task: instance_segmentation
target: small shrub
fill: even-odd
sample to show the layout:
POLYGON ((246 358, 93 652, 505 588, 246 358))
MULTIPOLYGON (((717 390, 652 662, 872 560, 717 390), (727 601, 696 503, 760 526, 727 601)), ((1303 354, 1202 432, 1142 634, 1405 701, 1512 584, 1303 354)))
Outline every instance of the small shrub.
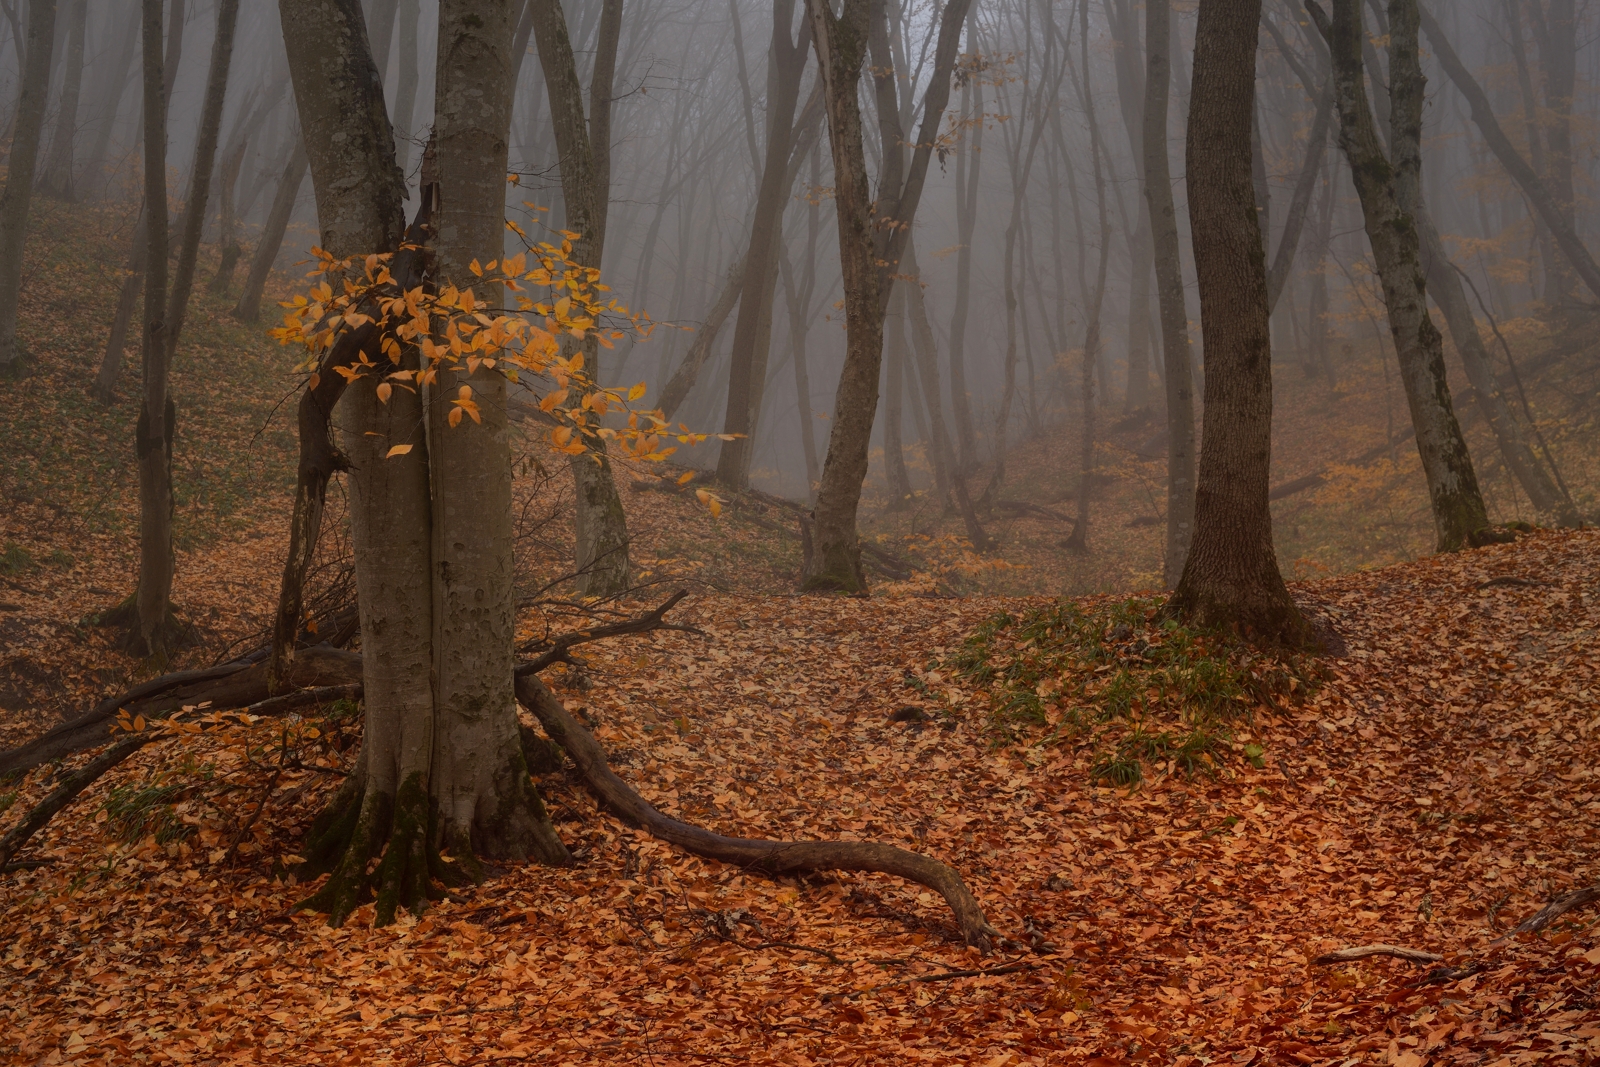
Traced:
POLYGON ((37 565, 31 554, 25 548, 8 540, 0 551, 0 574, 10 577, 15 577, 34 570, 37 565))

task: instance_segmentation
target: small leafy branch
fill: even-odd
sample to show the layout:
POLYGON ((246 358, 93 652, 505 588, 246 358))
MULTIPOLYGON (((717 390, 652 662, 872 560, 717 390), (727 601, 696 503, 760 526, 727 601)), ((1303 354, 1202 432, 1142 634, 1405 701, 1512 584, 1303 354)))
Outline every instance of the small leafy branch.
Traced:
MULTIPOLYGON (((560 231, 561 243, 530 243, 527 252, 469 267, 487 285, 500 287, 515 303, 514 309, 485 302, 470 288, 401 287, 390 273, 391 253, 339 259, 318 248, 309 290, 284 303, 283 325, 270 332, 280 343, 304 346, 310 388, 316 388, 318 362, 345 328, 379 327, 381 356, 376 360, 363 351, 352 365, 333 367, 349 381, 377 379, 376 394, 386 404, 397 388, 414 392, 437 383, 441 370, 495 370, 511 381, 528 384, 550 425, 549 446, 561 454, 580 455, 614 448, 623 458, 649 462, 665 461, 682 444, 698 444, 718 435, 692 432, 681 422, 675 429, 660 411, 632 407, 647 391, 643 381, 626 390, 599 386, 586 371, 582 345, 589 342, 608 348, 629 333, 646 338, 654 327, 646 314, 628 312, 600 280, 600 271, 572 261, 574 233, 560 231), (625 416, 620 425, 606 425, 607 415, 625 416)), ((450 401, 449 424, 456 427, 465 417, 481 423, 482 413, 471 386, 462 384, 450 401)), ((404 455, 412 446, 396 445, 389 455, 404 455)), ((506 226, 527 240, 520 226, 508 220, 506 226)))

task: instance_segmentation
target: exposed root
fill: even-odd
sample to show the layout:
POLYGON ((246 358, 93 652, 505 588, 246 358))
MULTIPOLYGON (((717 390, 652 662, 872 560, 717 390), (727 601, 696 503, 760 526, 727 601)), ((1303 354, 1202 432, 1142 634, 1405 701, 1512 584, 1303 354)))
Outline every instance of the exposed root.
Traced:
POLYGON ((98 779, 132 755, 156 737, 146 734, 133 736, 113 746, 83 767, 64 778, 56 788, 0 840, 0 868, 6 868, 14 855, 61 810, 98 779))
POLYGON ((550 737, 570 756, 592 792, 624 820, 694 854, 772 874, 841 870, 870 871, 895 875, 939 891, 950 906, 967 943, 988 953, 999 934, 987 921, 978 902, 954 869, 933 859, 888 845, 864 842, 785 842, 726 837, 670 818, 657 811, 611 770, 598 743, 536 676, 522 674, 516 681, 517 698, 537 717, 550 737))

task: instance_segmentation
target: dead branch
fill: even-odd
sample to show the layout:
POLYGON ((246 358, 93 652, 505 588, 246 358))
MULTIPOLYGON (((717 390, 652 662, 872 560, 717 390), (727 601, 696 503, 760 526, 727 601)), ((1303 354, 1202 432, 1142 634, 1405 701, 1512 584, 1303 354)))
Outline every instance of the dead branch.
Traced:
POLYGON ((156 739, 153 733, 131 735, 62 780, 60 784, 0 840, 0 868, 6 867, 13 856, 24 845, 60 811, 85 789, 148 743, 156 739))
POLYGON ((1414 964, 1423 965, 1441 962, 1444 957, 1426 951, 1384 944, 1375 944, 1345 948, 1321 955, 1311 960, 1312 965, 1327 965, 1358 960, 1376 956, 1385 956, 1405 960, 1414 964))
POLYGON ((840 870, 879 872, 898 876, 938 891, 948 902, 967 943, 987 953, 998 933, 987 921, 977 901, 955 870, 937 860, 888 845, 868 842, 828 841, 786 842, 726 837, 668 817, 656 810, 611 770, 601 746, 532 672, 517 672, 516 698, 538 718, 548 735, 568 754, 593 793, 625 821, 691 853, 773 875, 840 870))
POLYGON ((337 685, 313 687, 266 699, 247 706, 245 710, 250 714, 261 717, 272 717, 288 713, 304 707, 348 699, 353 700, 361 697, 364 684, 357 682, 337 685))
POLYGON ((688 590, 681 588, 655 609, 625 620, 560 635, 550 642, 542 653, 533 660, 517 666, 516 677, 535 674, 558 662, 568 661, 568 651, 578 645, 614 637, 663 630, 669 630, 694 633, 704 636, 704 632, 693 626, 666 623, 663 615, 688 595, 688 590))
MULTIPOLYGON (((147 719, 159 719, 183 707, 207 703, 217 709, 254 707, 270 699, 267 674, 268 666, 264 660, 252 663, 236 663, 200 671, 177 672, 157 678, 100 703, 85 715, 55 727, 37 739, 0 754, 0 775, 15 775, 80 751, 99 747, 109 740, 108 724, 121 708, 147 719)), ((298 689, 357 684, 362 679, 360 655, 319 645, 297 653, 291 665, 287 684, 298 689)), ((255 711, 256 715, 280 713, 293 707, 278 710, 255 711)), ((286 693, 284 699, 295 698, 297 693, 286 693)))
POLYGON ((1562 915, 1600 900, 1600 883, 1571 892, 1548 904, 1534 915, 1525 920, 1507 934, 1491 944, 1500 944, 1519 934, 1537 932, 1547 927, 1562 915))

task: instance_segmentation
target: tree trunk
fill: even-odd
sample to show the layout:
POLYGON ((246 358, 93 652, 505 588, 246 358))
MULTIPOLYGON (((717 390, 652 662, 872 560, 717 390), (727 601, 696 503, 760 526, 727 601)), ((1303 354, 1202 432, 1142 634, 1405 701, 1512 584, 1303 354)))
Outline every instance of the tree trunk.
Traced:
POLYGON ((835 17, 825 0, 807 0, 821 75, 835 175, 841 265, 845 294, 847 337, 846 358, 837 393, 830 439, 815 510, 814 549, 801 569, 803 590, 865 591, 856 519, 878 399, 885 303, 906 247, 943 117, 968 0, 950 0, 942 12, 932 72, 924 98, 923 119, 903 181, 899 179, 899 149, 904 140, 893 95, 893 78, 880 76, 876 85, 885 174, 876 205, 869 196, 857 85, 872 35, 887 36, 881 21, 875 29, 872 0, 846 0, 841 17, 835 17))
POLYGON ((273 264, 276 260, 308 168, 308 156, 303 136, 296 138, 294 150, 280 178, 271 208, 252 257, 251 267, 239 299, 232 312, 234 317, 244 322, 258 322, 265 287, 273 264))
POLYGON ((206 215, 219 138, 240 0, 218 0, 216 31, 191 174, 190 187, 184 212, 181 244, 166 321, 167 360, 172 360, 185 321, 188 303, 192 290, 199 248, 206 215))
POLYGON ((224 158, 220 172, 218 236, 219 264, 208 286, 208 292, 215 296, 225 296, 231 286, 231 280, 242 255, 242 249, 238 242, 238 233, 235 196, 249 142, 241 138, 224 158))
MULTIPOLYGON (((972 246, 980 201, 978 196, 982 162, 983 120, 983 89, 981 77, 968 77, 963 84, 962 131, 956 149, 957 276, 950 321, 950 387, 958 450, 958 478, 971 473, 977 465, 976 437, 970 397, 966 384, 965 345, 969 310, 972 264, 972 246)), ((975 31, 975 17, 969 28, 969 34, 975 31)))
POLYGON ((872 202, 869 191, 858 90, 861 69, 867 55, 871 0, 845 0, 842 17, 835 17, 826 0, 806 0, 824 91, 834 172, 838 239, 845 294, 847 339, 846 356, 836 397, 828 447, 814 513, 813 547, 802 573, 802 590, 864 591, 866 587, 856 529, 856 513, 868 463, 868 444, 878 399, 883 333, 883 320, 872 228, 872 202))
POLYGON ((295 91, 302 141, 318 197, 320 247, 339 257, 396 248, 405 227, 403 210, 404 184, 394 156, 394 140, 378 78, 367 44, 364 18, 357 0, 279 0, 279 10, 295 91), (357 116, 345 113, 349 106, 361 106, 367 113, 357 116), (325 33, 304 32, 311 25, 323 27, 325 33), (361 192, 338 183, 353 183, 367 188, 361 192))
POLYGON ((42 128, 48 99, 57 0, 34 0, 29 6, 27 47, 4 192, 0 196, 0 376, 15 373, 23 351, 17 337, 18 311, 28 219, 42 128))
POLYGON ((912 489, 903 451, 903 401, 906 383, 904 370, 906 341, 905 319, 906 311, 905 285, 897 285, 891 294, 885 328, 886 357, 884 370, 886 378, 885 417, 883 444, 890 510, 904 510, 911 505, 912 489))
MULTIPOLYGON (((1520 10, 1524 0, 1503 0, 1508 20, 1509 35, 1517 71, 1524 127, 1528 141, 1529 159, 1533 173, 1544 180, 1547 174, 1543 137, 1537 115, 1538 102, 1534 92, 1527 56, 1520 10)), ((1547 226, 1535 212, 1533 219, 1541 262, 1547 281, 1558 272, 1571 270, 1564 262, 1547 226)), ((1487 197, 1479 195, 1480 212, 1487 197)))
POLYGON ((79 182, 89 196, 103 196, 105 163, 121 102, 124 98, 138 51, 140 18, 139 5, 127 4, 125 8, 126 21, 112 31, 119 46, 113 57, 101 65, 101 79, 97 86, 97 103, 94 135, 79 171, 79 182))
POLYGON ((1467 69, 1430 13, 1419 4, 1418 11, 1422 26, 1444 71, 1467 100, 1473 120, 1505 170, 1518 185, 1577 275, 1596 297, 1600 297, 1600 268, 1565 216, 1556 197, 1518 152, 1501 127, 1486 94, 1467 69))
MULTIPOLYGON (((1391 2, 1390 97, 1392 164, 1380 146, 1366 94, 1362 48, 1365 39, 1359 0, 1336 0, 1329 32, 1340 121, 1340 141, 1354 177, 1375 262, 1385 296, 1390 325, 1428 487, 1437 536, 1436 551, 1453 551, 1472 543, 1489 523, 1468 450, 1452 407, 1444 366, 1442 337, 1428 315, 1415 212, 1420 205, 1420 132, 1424 82, 1416 48, 1417 8, 1413 0, 1391 2)), ((1320 8, 1312 8, 1320 24, 1325 20, 1320 8)))
MULTIPOLYGON (((816 276, 816 249, 820 228, 820 205, 810 198, 807 205, 807 234, 804 272, 797 288, 785 251, 780 245, 780 273, 785 290, 794 372, 801 442, 805 467, 808 504, 814 499, 820 475, 816 446, 807 350, 810 307, 816 276)), ((811 184, 815 187, 820 176, 820 153, 811 153, 811 184)))
POLYGON ((167 623, 174 568, 172 533, 173 509, 171 458, 175 410, 168 393, 169 352, 165 324, 168 261, 168 232, 166 174, 166 102, 162 54, 162 0, 143 0, 144 143, 146 274, 144 293, 143 360, 143 398, 136 430, 140 509, 140 568, 136 598, 138 626, 132 647, 141 655, 160 657, 166 654, 169 632, 167 623))
POLYGON ((1168 616, 1226 629, 1265 644, 1304 645, 1310 635, 1282 580, 1273 551, 1269 494, 1272 405, 1271 355, 1265 259, 1252 185, 1251 135, 1260 0, 1201 0, 1196 35, 1192 104, 1188 126, 1186 181, 1200 294, 1205 361, 1205 427, 1200 464, 1193 542, 1176 589, 1164 610, 1168 616))
POLYGON ((721 292, 699 328, 689 350, 662 390, 659 404, 665 418, 671 420, 694 387, 700 371, 709 357, 718 335, 740 297, 745 261, 741 257, 730 269, 721 292))
POLYGON ((1167 141, 1171 70, 1169 0, 1146 0, 1147 79, 1144 114, 1145 194, 1152 225, 1161 327, 1166 402, 1168 479, 1163 571, 1168 588, 1174 585, 1183 571, 1194 529, 1196 460, 1196 435, 1193 402, 1192 360, 1181 261, 1181 247, 1171 183, 1167 141))
MULTIPOLYGON (((498 370, 480 366, 476 372, 446 365, 427 392, 434 573, 434 748, 431 787, 440 843, 458 857, 472 853, 495 860, 567 862, 567 852, 556 836, 523 761, 513 686, 515 616, 510 435, 505 406, 507 382, 498 370), (452 429, 447 420, 459 390, 468 388, 478 404, 482 420, 463 418, 452 429)), ((468 285, 472 260, 487 263, 500 255, 504 225, 504 189, 513 96, 510 16, 508 0, 443 0, 440 13, 434 133, 439 163, 438 267, 440 284, 468 285)))
POLYGON ((84 68, 85 39, 87 22, 87 0, 70 0, 67 16, 69 21, 62 92, 49 155, 39 182, 41 192, 68 202, 76 199, 73 176, 74 142, 77 131, 79 104, 84 68))
POLYGON ((128 334, 144 283, 144 267, 148 250, 145 233, 145 220, 142 207, 133 238, 133 245, 120 289, 118 302, 95 383, 90 390, 91 397, 108 406, 113 400, 124 357, 128 334))
POLYGON ((767 143, 748 250, 733 339, 727 405, 722 432, 741 436, 721 444, 717 470, 717 480, 736 489, 746 488, 762 402, 770 342, 778 256, 784 210, 792 187, 790 157, 795 129, 795 113, 809 45, 809 21, 803 22, 797 39, 791 40, 794 0, 772 0, 773 26, 769 55, 766 117, 767 143))
MULTIPOLYGON (((567 25, 559 0, 529 0, 533 5, 533 32, 543 68, 558 152, 567 228, 581 235, 573 244, 573 262, 599 269, 603 253, 609 192, 611 95, 622 12, 621 0, 604 0, 599 45, 592 74, 588 119, 567 25)), ((570 459, 574 479, 576 566, 582 591, 589 596, 606 596, 627 588, 630 579, 629 540, 625 513, 615 485, 611 465, 601 446, 570 459)), ((598 348, 592 336, 584 342, 585 372, 599 385, 598 348)))

